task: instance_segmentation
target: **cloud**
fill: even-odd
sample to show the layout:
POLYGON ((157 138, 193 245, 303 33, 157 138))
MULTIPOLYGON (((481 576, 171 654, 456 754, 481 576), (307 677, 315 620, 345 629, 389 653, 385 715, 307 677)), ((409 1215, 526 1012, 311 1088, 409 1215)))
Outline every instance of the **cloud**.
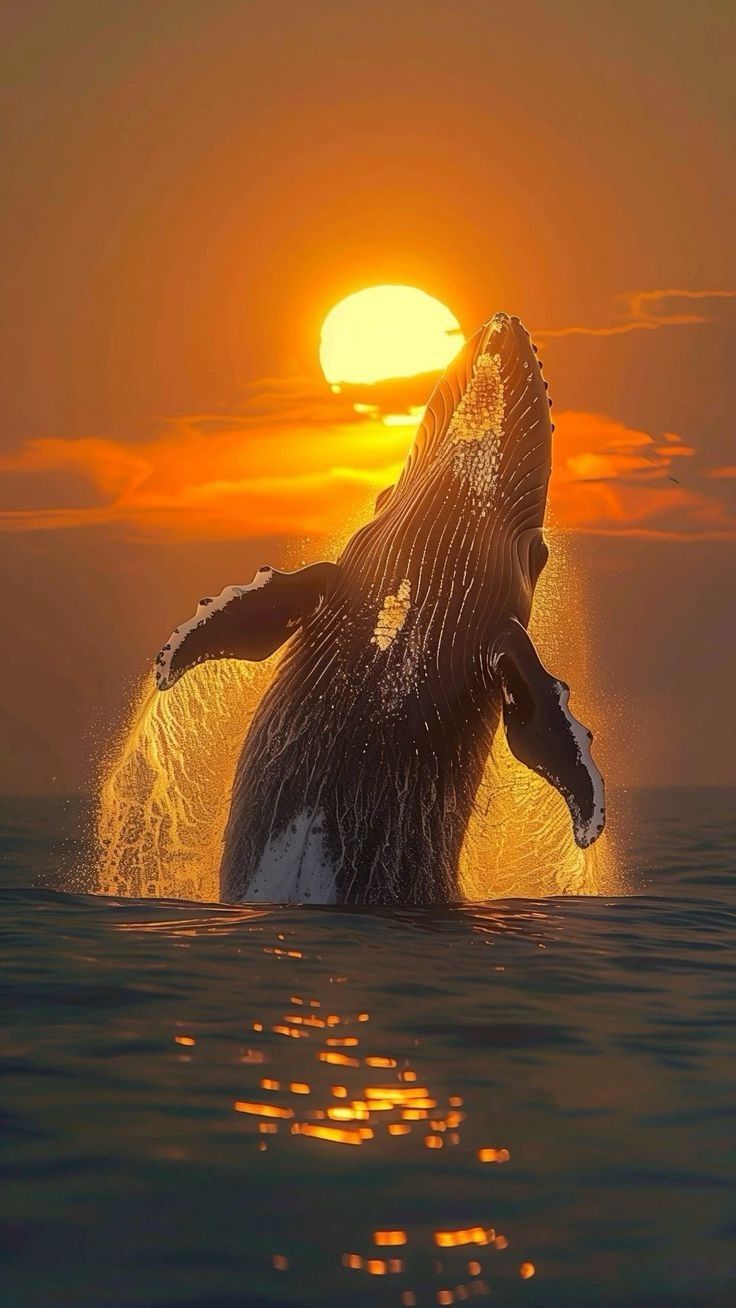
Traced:
MULTIPOLYGON (((310 382, 270 380, 255 387, 241 413, 189 415, 165 422, 146 440, 126 443, 99 438, 31 440, 0 463, 5 474, 0 529, 6 533, 114 527, 131 535, 181 540, 250 538, 267 535, 329 536, 370 510, 375 494, 397 478, 411 439, 407 427, 388 427, 373 414, 355 413, 351 401, 310 382), (57 494, 64 487, 63 502, 49 503, 50 492, 57 494)), ((608 415, 571 409, 555 415, 554 464, 550 496, 551 522, 567 530, 622 535, 651 535, 675 539, 735 537, 736 523, 715 481, 734 476, 734 468, 698 469, 698 451, 675 433, 651 433, 628 426, 608 415)))
POLYGON ((630 427, 607 415, 570 410, 557 415, 550 499, 552 522, 563 528, 600 534, 650 536, 666 539, 736 539, 736 518, 722 499, 700 484, 701 476, 696 466, 698 451, 675 433, 652 434, 630 427))
POLYGON ((125 497, 134 494, 137 487, 144 483, 150 473, 150 466, 146 458, 138 455, 133 447, 102 439, 74 439, 45 438, 28 440, 19 452, 0 458, 0 471, 8 473, 32 473, 41 474, 51 471, 66 471, 80 474, 88 479, 98 491, 107 498, 125 497))
MULTIPOLYGON (((253 384, 238 414, 199 413, 161 420, 152 434, 141 440, 115 441, 103 437, 33 439, 0 460, 0 533, 115 527, 130 534, 178 539, 233 539, 270 535, 329 535, 370 507, 371 498, 397 478, 411 438, 408 428, 382 423, 380 412, 401 412, 430 392, 433 375, 333 393, 315 378, 272 377, 253 384)), ((609 415, 571 410, 554 416, 557 427, 551 497, 552 520, 571 530, 679 538, 733 537, 736 530, 724 483, 736 478, 736 466, 702 467, 695 448, 675 433, 652 434, 626 426, 609 415)), ((624 297, 625 315, 621 322, 599 327, 572 326, 536 332, 537 337, 603 336, 711 321, 709 313, 684 308, 687 304, 736 299, 736 290, 665 289, 632 292, 624 297)))
POLYGON ((389 428, 375 418, 357 415, 347 400, 308 383, 266 381, 255 388, 240 415, 190 415, 164 422, 148 440, 123 442, 103 439, 40 439, 28 441, 15 453, 0 459, 4 507, 0 508, 0 531, 15 532, 118 526, 139 536, 160 535, 175 539, 224 539, 276 534, 298 535, 327 534, 399 475, 407 444, 407 430, 389 428), (50 488, 65 487, 64 502, 49 506, 50 488))
POLYGON ((624 313, 621 321, 601 326, 570 326, 535 330, 534 338, 539 341, 574 336, 607 337, 642 331, 654 331, 665 327, 703 324, 712 321, 712 315, 700 312, 689 312, 666 307, 674 302, 704 302, 736 299, 736 289, 704 290, 667 289, 630 292, 620 297, 624 303, 624 313))

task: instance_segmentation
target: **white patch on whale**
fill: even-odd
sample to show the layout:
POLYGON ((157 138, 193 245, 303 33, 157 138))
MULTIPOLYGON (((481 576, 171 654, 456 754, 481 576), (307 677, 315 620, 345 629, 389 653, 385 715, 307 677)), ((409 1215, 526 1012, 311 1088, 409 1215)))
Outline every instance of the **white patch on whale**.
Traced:
POLYGON ((404 626, 411 606, 411 584, 409 578, 404 578, 400 583, 396 594, 389 594, 385 596, 378 614, 372 640, 383 653, 389 648, 398 634, 404 626))
POLYGON ((386 658, 383 662, 382 675, 379 694, 384 711, 389 715, 400 711, 407 697, 416 686, 422 650, 420 634, 415 622, 407 628, 407 621, 412 617, 411 582, 405 577, 399 584, 396 594, 386 594, 379 612, 371 641, 386 658))
POLYGON ((592 757, 591 750, 592 734, 571 712, 568 707, 570 692, 569 687, 558 679, 553 679, 553 687, 575 743, 579 758, 591 781, 593 789, 593 812, 589 821, 585 823, 579 811, 571 811, 576 842, 582 849, 593 843, 603 830, 605 822, 605 807, 603 778, 592 757))
MULTIPOLYGON (((203 626, 216 614, 221 612, 231 603, 246 593, 260 589, 272 581, 274 569, 266 566, 260 569, 251 583, 243 586, 232 585, 227 587, 216 597, 201 600, 193 617, 176 628, 169 640, 157 656, 155 676, 157 688, 165 691, 170 685, 170 670, 173 657, 182 644, 196 628, 203 626)), ((206 656, 203 655, 197 662, 203 662, 206 656)), ((196 665, 191 662, 188 667, 196 665)))
POLYGON ((305 811, 292 819, 282 831, 270 838, 261 855, 257 870, 250 880, 242 902, 262 901, 280 903, 335 904, 337 900, 335 871, 326 849, 324 830, 324 815, 319 811, 305 811))

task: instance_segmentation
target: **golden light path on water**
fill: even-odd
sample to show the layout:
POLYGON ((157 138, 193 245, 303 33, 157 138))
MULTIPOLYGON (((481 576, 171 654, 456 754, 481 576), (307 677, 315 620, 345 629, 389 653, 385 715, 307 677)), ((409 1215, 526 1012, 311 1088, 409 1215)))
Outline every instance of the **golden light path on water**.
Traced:
MULTIPOLYGON (((95 888, 100 894, 216 901, 219 897, 220 852, 235 767, 246 730, 278 662, 278 654, 262 664, 212 662, 195 667, 164 695, 154 690, 152 673, 135 707, 121 742, 104 764, 97 818, 97 853, 94 872, 95 888)), ((574 843, 568 810, 559 793, 512 757, 499 727, 486 768, 461 858, 461 884, 469 899, 611 893, 621 889, 612 842, 606 832, 590 850, 580 851, 574 843)), ((551 558, 538 583, 530 629, 547 665, 571 684, 573 710, 603 740, 610 711, 588 673, 585 622, 587 607, 579 579, 558 533, 547 530, 551 558)), ((343 531, 341 540, 322 541, 283 566, 292 567, 321 558, 334 558, 355 528, 373 512, 372 504, 343 531)))
MULTIPOLYGON (((329 983, 341 989, 318 999, 303 984, 303 971, 314 962, 292 930, 272 935, 266 908, 227 909, 228 916, 120 922, 116 930, 128 933, 157 933, 177 937, 236 931, 247 923, 253 947, 266 957, 273 970, 273 988, 290 995, 273 1006, 269 1015, 254 1008, 242 1025, 238 1058, 240 1093, 220 1110, 233 1124, 221 1126, 248 1141, 267 1167, 270 1159, 311 1148, 332 1152, 341 1146, 416 1167, 423 1150, 431 1151, 434 1175, 451 1177, 458 1169, 494 1170, 514 1166, 511 1150, 503 1143, 500 1122, 493 1127, 491 1139, 482 1134, 466 1096, 435 1086, 432 1073, 404 1045, 419 1045, 417 1038, 405 1037, 403 1046, 374 1034, 372 1013, 357 1007, 349 975, 329 976, 329 983)), ((484 1202, 462 1226, 414 1215, 401 1197, 380 1194, 380 1208, 367 1180, 366 1207, 360 1223, 350 1232, 348 1247, 331 1245, 329 1226, 322 1255, 327 1267, 336 1268, 362 1291, 367 1279, 386 1277, 392 1293, 381 1300, 407 1308, 488 1298, 499 1277, 529 1280, 538 1272, 535 1263, 503 1220, 503 1193, 490 1182, 484 1189, 484 1202), (393 1220, 385 1221, 389 1204, 393 1220), (404 1206, 402 1225, 396 1219, 404 1206)), ((217 1057, 217 1035, 185 1019, 177 1020, 172 1040, 177 1061, 198 1085, 198 1073, 217 1057)), ((302 1277, 305 1253, 298 1228, 279 1232, 277 1247, 263 1249, 274 1271, 302 1277)), ((473 918, 473 932, 491 942, 500 925, 486 909, 473 918)), ((181 1144, 159 1140, 156 1147, 160 1158, 179 1160, 187 1156, 181 1144)), ((535 943, 541 915, 530 912, 524 934, 535 943)))

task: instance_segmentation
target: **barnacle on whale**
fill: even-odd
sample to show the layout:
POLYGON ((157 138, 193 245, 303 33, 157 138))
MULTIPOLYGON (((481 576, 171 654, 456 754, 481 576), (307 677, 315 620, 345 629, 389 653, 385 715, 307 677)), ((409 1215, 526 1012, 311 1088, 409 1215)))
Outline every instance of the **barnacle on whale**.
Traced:
POLYGON ((387 594, 379 611, 372 639, 381 651, 386 651, 404 626, 411 606, 411 588, 410 581, 404 577, 399 586, 396 594, 387 594))
POLYGON ((500 354, 484 352, 477 357, 472 378, 456 407, 448 428, 448 443, 453 443, 480 440, 489 435, 500 441, 505 410, 505 399, 500 354))
POLYGON ((474 507, 484 513, 495 493, 501 464, 501 442, 506 404, 500 354, 485 352, 478 356, 471 380, 456 408, 448 428, 448 445, 451 451, 451 465, 454 475, 468 486, 474 507))

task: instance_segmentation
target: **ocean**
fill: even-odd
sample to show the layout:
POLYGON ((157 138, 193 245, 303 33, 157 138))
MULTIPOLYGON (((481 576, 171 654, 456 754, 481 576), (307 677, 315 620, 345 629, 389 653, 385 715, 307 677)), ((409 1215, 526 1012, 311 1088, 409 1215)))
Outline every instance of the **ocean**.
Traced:
POLYGON ((434 911, 357 911, 97 897, 71 891, 85 831, 85 807, 79 800, 8 798, 0 804, 2 967, 0 1302, 4 1308, 110 1308, 455 1304, 692 1308, 733 1303, 736 1230, 736 791, 724 789, 631 791, 632 832, 626 896, 489 901, 434 911))

